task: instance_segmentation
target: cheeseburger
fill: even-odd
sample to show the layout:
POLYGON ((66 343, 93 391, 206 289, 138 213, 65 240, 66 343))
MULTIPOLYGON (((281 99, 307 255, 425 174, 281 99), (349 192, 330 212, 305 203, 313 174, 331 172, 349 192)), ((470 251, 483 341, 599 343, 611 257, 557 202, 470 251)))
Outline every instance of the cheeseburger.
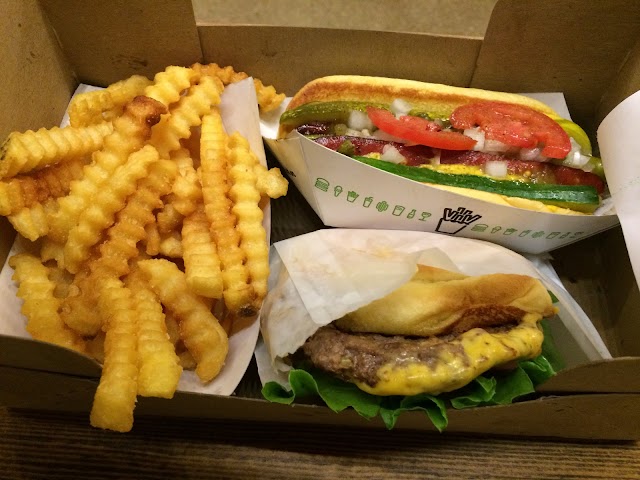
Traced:
POLYGON ((295 131, 328 148, 380 169, 418 181, 491 201, 492 194, 516 199, 518 207, 561 213, 594 213, 606 188, 601 160, 593 155, 588 136, 577 124, 562 118, 552 109, 543 103, 522 95, 388 78, 357 76, 330 76, 317 79, 304 86, 292 99, 280 119, 279 139, 295 131))
POLYGON ((543 318, 553 316, 556 312, 548 292, 539 280, 529 276, 512 274, 494 274, 471 276, 438 268, 419 265, 416 273, 411 279, 389 294, 358 309, 311 333, 304 343, 287 361, 295 368, 318 369, 355 385, 360 389, 371 394, 385 396, 395 395, 438 394, 458 389, 492 368, 507 368, 515 365, 517 361, 537 357, 541 352, 543 336, 539 323, 543 318))

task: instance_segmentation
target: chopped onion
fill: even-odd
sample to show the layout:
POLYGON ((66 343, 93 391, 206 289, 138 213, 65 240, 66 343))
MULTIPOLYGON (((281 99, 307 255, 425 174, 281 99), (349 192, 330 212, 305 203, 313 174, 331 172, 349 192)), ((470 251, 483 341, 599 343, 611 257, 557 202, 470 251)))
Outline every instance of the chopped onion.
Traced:
POLYGON ((348 127, 355 130, 363 130, 365 129, 372 130, 374 127, 366 112, 356 110, 352 110, 349 115, 348 122, 348 127))
POLYGON ((581 154, 581 148, 579 144, 572 138, 570 138, 572 148, 566 158, 562 161, 562 165, 571 167, 576 168, 582 169, 586 167, 591 157, 581 154))
POLYGON ((391 111, 397 116, 402 115, 407 115, 412 109, 412 105, 408 102, 402 99, 397 98, 392 101, 390 107, 391 111))
POLYGON ((490 176, 499 178, 507 176, 507 164, 505 161, 493 160, 488 160, 485 164, 484 169, 485 173, 490 176))
POLYGON ((396 147, 390 144, 386 144, 383 148, 381 156, 381 160, 387 161, 396 164, 403 163, 407 160, 405 158, 399 151, 396 147))
POLYGON ((435 151, 435 156, 430 159, 430 164, 433 166, 440 165, 441 163, 441 150, 438 149, 433 151, 435 151))
POLYGON ((483 151, 486 152, 492 152, 490 153, 496 152, 500 153, 507 152, 510 148, 510 146, 497 140, 485 139, 483 151))
POLYGON ((546 157, 541 156, 542 149, 538 147, 531 148, 521 148, 518 155, 521 160, 532 161, 545 161, 546 157))
POLYGON ((484 150, 485 144, 485 135, 483 131, 478 127, 469 129, 465 129, 463 133, 467 136, 471 138, 477 142, 472 149, 476 151, 480 151, 484 150))
POLYGON ((347 128, 344 134, 344 135, 358 137, 363 137, 363 134, 361 130, 356 130, 351 128, 347 128))

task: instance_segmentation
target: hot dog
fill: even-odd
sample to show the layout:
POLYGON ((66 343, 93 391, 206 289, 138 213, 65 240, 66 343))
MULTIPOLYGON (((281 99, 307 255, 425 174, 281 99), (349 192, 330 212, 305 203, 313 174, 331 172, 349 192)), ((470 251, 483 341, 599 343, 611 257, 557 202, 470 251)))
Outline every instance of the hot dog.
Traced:
POLYGON ((326 147, 388 172, 468 195, 524 208, 557 213, 591 214, 598 207, 606 188, 601 161, 592 154, 588 136, 577 124, 562 118, 550 107, 534 99, 516 94, 379 77, 349 76, 331 76, 317 79, 307 84, 294 96, 280 119, 279 137, 284 138, 294 130, 326 147))

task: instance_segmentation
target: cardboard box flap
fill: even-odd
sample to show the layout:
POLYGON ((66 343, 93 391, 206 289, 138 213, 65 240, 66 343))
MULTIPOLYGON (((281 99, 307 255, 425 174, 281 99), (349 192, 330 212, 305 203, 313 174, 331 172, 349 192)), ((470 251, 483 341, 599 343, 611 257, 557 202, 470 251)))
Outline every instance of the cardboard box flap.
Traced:
POLYGON ((0 335, 0 365, 18 368, 56 373, 62 373, 70 375, 94 378, 100 377, 101 367, 97 362, 90 358, 68 349, 52 344, 31 339, 0 335))
POLYGON ((188 65, 201 59, 201 51, 191 2, 187 0, 165 0, 152 2, 144 1, 117 0, 108 2, 86 2, 82 0, 43 0, 42 5, 58 37, 66 56, 75 72, 79 82, 103 86, 135 74, 150 76, 162 70, 168 65, 188 65))
POLYGON ((536 389, 542 393, 593 392, 606 392, 615 393, 636 392, 640 391, 640 378, 637 374, 640 368, 640 359, 636 357, 621 357, 610 360, 603 360, 563 370, 536 389))
POLYGON ((0 84, 2 88, 0 99, 0 136, 2 140, 12 131, 22 131, 58 125, 75 85, 74 79, 52 30, 37 3, 18 0, 4 1, 0 18, 0 30, 2 37, 0 44, 0 84))
POLYGON ((292 27, 199 25, 199 30, 205 62, 215 62, 221 65, 233 65, 236 70, 246 71, 291 96, 305 84, 316 78, 333 74, 356 74, 405 78, 468 87, 482 40, 478 39, 404 33, 292 27), (233 49, 226 46, 233 41, 233 49))
MULTIPOLYGON (((472 432, 487 434, 520 435, 569 438, 629 440, 638 438, 640 427, 640 394, 588 394, 543 398, 506 405, 456 410, 448 410, 449 424, 445 433, 472 432)), ((351 409, 338 414, 325 407, 305 404, 287 405, 268 403, 264 400, 178 392, 171 400, 148 397, 139 397, 134 415, 170 416, 174 417, 230 419, 254 422, 268 422, 296 424, 298 428, 310 428, 314 425, 336 428, 384 428, 380 417, 366 421, 351 409)), ((89 410, 96 386, 96 381, 87 379, 43 372, 30 372, 20 369, 0 366, 0 383, 14 386, 14 388, 0 390, 0 404, 12 407, 85 413, 89 410)), ((398 418, 395 430, 435 431, 434 427, 422 411, 406 412, 398 418)))
POLYGON ((640 36, 640 2, 632 0, 619 0, 603 2, 586 2, 579 0, 571 0, 560 2, 556 0, 501 0, 495 5, 485 36, 472 82, 473 87, 516 92, 543 91, 555 91, 564 92, 573 119, 590 133, 594 133, 595 126, 592 121, 595 110, 608 85, 617 75, 629 51, 640 36))

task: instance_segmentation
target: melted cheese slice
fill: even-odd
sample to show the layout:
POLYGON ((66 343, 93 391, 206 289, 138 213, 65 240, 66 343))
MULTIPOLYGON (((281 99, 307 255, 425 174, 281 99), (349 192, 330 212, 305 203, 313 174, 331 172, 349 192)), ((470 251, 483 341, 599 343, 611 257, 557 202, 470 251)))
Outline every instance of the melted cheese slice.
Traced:
POLYGON ((534 358, 541 353, 543 334, 537 323, 543 318, 538 314, 526 314, 519 325, 503 333, 490 333, 480 328, 475 328, 460 335, 453 340, 434 350, 434 356, 427 359, 408 358, 400 363, 384 365, 378 369, 377 374, 380 380, 374 387, 360 382, 355 383, 360 389, 369 393, 382 396, 395 395, 415 395, 421 393, 437 394, 452 391, 462 387, 478 376, 492 368, 516 360, 534 358))

